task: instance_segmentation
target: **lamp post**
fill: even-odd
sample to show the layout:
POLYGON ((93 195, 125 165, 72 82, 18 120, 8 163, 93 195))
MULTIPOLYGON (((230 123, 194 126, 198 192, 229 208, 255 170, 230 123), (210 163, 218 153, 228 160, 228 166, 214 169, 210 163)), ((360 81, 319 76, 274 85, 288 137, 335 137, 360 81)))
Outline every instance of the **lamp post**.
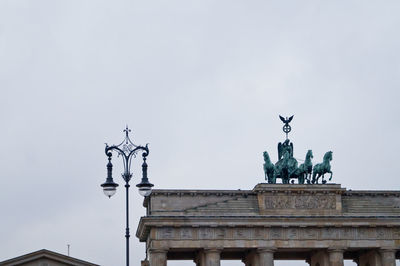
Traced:
POLYGON ((132 174, 130 170, 132 158, 136 156, 139 151, 142 151, 143 162, 142 165, 142 176, 141 183, 136 185, 139 190, 139 194, 145 197, 150 195, 153 184, 150 183, 147 177, 147 165, 146 160, 149 153, 148 145, 144 146, 137 146, 130 140, 129 135, 130 130, 127 126, 124 131, 125 133, 125 138, 119 145, 115 145, 109 146, 106 143, 105 153, 108 158, 107 171, 107 175, 106 182, 102 184, 103 190, 104 194, 110 198, 112 196, 116 193, 116 189, 119 185, 113 181, 112 174, 112 168, 113 166, 111 162, 112 156, 112 152, 116 151, 118 155, 122 157, 124 167, 124 171, 121 177, 125 180, 126 196, 126 235, 125 233, 126 241, 126 265, 129 266, 129 239, 130 235, 129 230, 129 182, 132 176, 132 174))

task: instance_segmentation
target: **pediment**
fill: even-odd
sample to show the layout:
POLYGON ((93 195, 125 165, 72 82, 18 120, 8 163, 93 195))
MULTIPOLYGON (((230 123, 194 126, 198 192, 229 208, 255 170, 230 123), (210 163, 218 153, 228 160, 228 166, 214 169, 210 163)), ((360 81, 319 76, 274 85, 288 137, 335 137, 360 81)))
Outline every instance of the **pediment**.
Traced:
POLYGON ((24 255, 15 258, 0 262, 0 266, 21 266, 25 265, 51 266, 98 266, 100 265, 95 264, 85 261, 61 254, 51 251, 44 249, 41 250, 24 255))

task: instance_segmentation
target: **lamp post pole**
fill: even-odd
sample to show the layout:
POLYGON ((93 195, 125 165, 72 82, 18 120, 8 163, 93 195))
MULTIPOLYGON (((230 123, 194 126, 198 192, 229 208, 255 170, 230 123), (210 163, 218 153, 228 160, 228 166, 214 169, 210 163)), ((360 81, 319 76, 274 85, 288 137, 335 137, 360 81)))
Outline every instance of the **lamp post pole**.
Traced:
POLYGON ((117 152, 118 156, 121 156, 123 160, 124 170, 122 176, 125 182, 126 194, 126 229, 125 233, 126 241, 126 266, 129 266, 129 240, 130 236, 129 227, 129 182, 131 179, 132 175, 130 170, 132 158, 136 157, 138 152, 142 151, 143 162, 142 165, 142 176, 141 183, 136 185, 139 189, 139 194, 145 197, 150 195, 153 184, 150 183, 147 177, 147 165, 146 160, 149 153, 148 145, 144 146, 137 146, 130 140, 129 135, 130 130, 127 126, 124 131, 125 133, 125 138, 119 145, 115 145, 109 146, 106 143, 105 153, 108 158, 107 171, 107 175, 106 182, 101 185, 106 196, 110 197, 114 195, 119 184, 113 182, 112 173, 112 168, 113 166, 111 162, 112 156, 112 152, 117 152))

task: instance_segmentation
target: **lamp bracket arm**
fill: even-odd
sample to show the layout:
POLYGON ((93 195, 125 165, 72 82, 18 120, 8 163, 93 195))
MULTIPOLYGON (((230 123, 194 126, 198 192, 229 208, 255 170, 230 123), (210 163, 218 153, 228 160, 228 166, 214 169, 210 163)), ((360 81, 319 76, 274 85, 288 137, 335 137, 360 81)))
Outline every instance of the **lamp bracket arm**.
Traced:
POLYGON ((147 157, 149 153, 148 144, 145 145, 147 146, 138 146, 129 153, 128 157, 130 157, 133 153, 134 155, 137 151, 141 150, 143 151, 142 155, 143 157, 147 157))
POLYGON ((105 152, 107 156, 110 156, 109 153, 111 154, 111 152, 115 150, 118 151, 119 154, 124 156, 125 157, 129 157, 123 152, 125 151, 121 150, 118 146, 112 145, 114 146, 106 146, 105 151, 105 152))

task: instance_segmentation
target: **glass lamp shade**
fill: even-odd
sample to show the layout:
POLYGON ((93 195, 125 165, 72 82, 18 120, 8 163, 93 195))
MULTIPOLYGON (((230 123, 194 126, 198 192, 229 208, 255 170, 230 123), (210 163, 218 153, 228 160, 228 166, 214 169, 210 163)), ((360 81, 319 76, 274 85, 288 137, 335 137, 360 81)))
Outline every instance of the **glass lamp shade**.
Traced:
POLYGON ((144 197, 146 197, 150 195, 151 194, 152 188, 150 187, 140 187, 139 190, 139 194, 144 197))
POLYGON ((110 198, 112 196, 116 193, 116 187, 103 187, 103 191, 106 196, 110 198))
POLYGON ((111 178, 107 178, 105 183, 101 184, 101 187, 103 187, 103 191, 106 196, 110 198, 112 196, 116 193, 116 189, 118 186, 118 184, 113 182, 113 179, 111 178))
POLYGON ((149 182, 147 178, 142 178, 141 183, 137 184, 136 186, 138 187, 140 195, 145 197, 150 195, 152 190, 152 188, 154 185, 149 182))

